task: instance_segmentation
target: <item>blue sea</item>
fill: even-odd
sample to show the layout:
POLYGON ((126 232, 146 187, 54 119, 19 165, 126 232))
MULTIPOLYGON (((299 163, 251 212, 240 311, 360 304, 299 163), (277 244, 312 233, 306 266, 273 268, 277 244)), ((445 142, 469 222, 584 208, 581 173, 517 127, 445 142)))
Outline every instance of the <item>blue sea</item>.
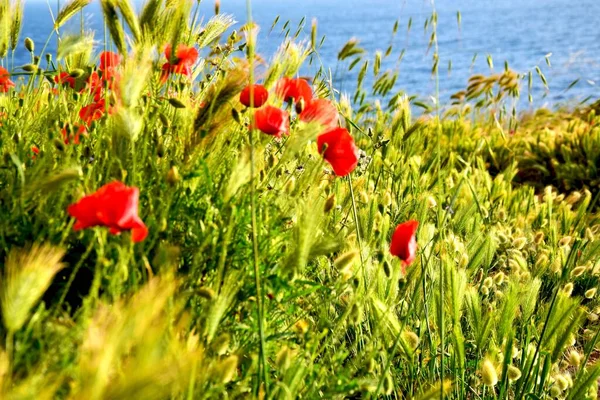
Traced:
MULTIPOLYGON (((427 49, 432 29, 425 29, 425 22, 435 9, 438 15, 439 73, 440 99, 446 102, 450 95, 466 87, 469 76, 476 73, 491 74, 488 58, 493 59, 493 72, 501 72, 505 63, 519 73, 533 72, 534 82, 532 93, 535 105, 551 107, 567 103, 571 105, 589 98, 600 98, 597 87, 600 83, 600 0, 440 0, 434 2, 427 0, 252 0, 253 18, 261 27, 258 50, 262 56, 268 59, 285 38, 281 28, 288 19, 292 36, 301 20, 305 21, 300 38, 309 39, 312 19, 318 20, 318 37, 325 35, 326 39, 320 51, 320 61, 333 75, 338 89, 352 91, 356 67, 352 73, 347 72, 348 62, 337 62, 337 53, 350 38, 357 38, 370 56, 393 45, 393 52, 381 69, 398 69, 400 73, 394 90, 417 95, 424 99, 435 94, 435 81, 432 77, 432 49, 427 49), (535 71, 537 65, 548 80, 549 89, 545 89, 535 71), (395 21, 399 21, 399 30, 393 38, 392 31, 395 21), (272 22, 280 15, 278 26, 271 30, 272 22), (397 57, 403 49, 405 54, 400 62, 397 57)), ((41 49, 52 28, 51 12, 56 14, 57 2, 53 0, 49 3, 39 0, 26 0, 22 37, 30 36, 41 49)), ((221 0, 221 12, 232 14, 238 22, 238 29, 246 20, 246 0, 221 0)), ((98 30, 97 38, 102 38, 102 18, 98 1, 94 0, 84 13, 86 28, 98 30)), ((205 21, 214 14, 214 0, 201 0, 200 11, 205 21)), ((16 55, 16 65, 29 63, 29 56, 21 45, 16 55)), ((76 16, 66 30, 79 31, 80 17, 76 16)), ((522 96, 527 99, 528 89, 526 79, 522 86, 522 96)), ((527 102, 520 102, 522 108, 528 108, 527 102)), ((136 5, 139 10, 142 4, 139 0, 136 5)))

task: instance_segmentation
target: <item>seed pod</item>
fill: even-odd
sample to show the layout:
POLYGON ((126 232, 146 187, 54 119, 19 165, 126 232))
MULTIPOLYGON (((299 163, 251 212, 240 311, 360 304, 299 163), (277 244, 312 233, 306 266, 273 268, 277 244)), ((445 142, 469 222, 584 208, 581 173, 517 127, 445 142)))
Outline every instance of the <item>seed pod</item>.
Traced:
POLYGON ((47 63, 49 64, 51 63, 53 58, 52 59, 52 54, 48 53, 46 53, 45 58, 47 63))
POLYGON ((22 69, 26 72, 35 73, 38 69, 37 65, 33 64, 27 64, 22 67, 22 69))
POLYGON ((169 98, 168 101, 174 108, 181 109, 186 108, 186 105, 180 100, 176 98, 169 98))
POLYGON ((324 207, 324 211, 325 213, 329 213, 335 206, 336 202, 335 194, 331 194, 333 195, 329 196, 325 203, 324 207))
POLYGON ((172 166, 167 175, 167 183, 171 186, 175 186, 180 180, 180 176, 178 170, 176 166, 172 166))
POLYGON ((35 45, 32 39, 28 37, 27 36, 24 40, 24 44, 26 49, 31 53, 33 53, 35 49, 35 45))
POLYGON ((201 297, 208 300, 212 300, 216 297, 216 293, 211 288, 205 287, 201 287, 197 289, 196 293, 201 297))

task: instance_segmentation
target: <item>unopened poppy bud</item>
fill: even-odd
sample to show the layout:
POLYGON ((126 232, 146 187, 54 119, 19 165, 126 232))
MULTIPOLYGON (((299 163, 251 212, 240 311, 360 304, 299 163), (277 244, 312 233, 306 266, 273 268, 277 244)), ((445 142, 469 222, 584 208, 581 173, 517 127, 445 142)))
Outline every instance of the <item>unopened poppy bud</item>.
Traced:
POLYGON ((186 108, 186 105, 180 100, 176 98, 169 98, 168 101, 174 108, 181 109, 186 108))
POLYGON ((201 297, 208 300, 213 300, 216 296, 214 290, 208 287, 201 287, 197 289, 196 293, 201 297))
POLYGON ((595 297, 597 290, 597 288, 590 288, 592 289, 588 289, 585 293, 585 297, 588 299, 591 299, 595 297))
POLYGON ((484 359, 481 369, 481 373, 482 381, 486 386, 493 387, 497 384, 498 380, 498 376, 495 368, 493 364, 489 359, 484 359))
POLYGON ((540 231, 538 232, 537 232, 534 239, 535 243, 539 245, 539 244, 543 242, 544 238, 544 232, 540 231))
POLYGON ((234 377, 237 369, 238 363, 238 356, 232 355, 219 362, 216 366, 213 371, 212 375, 215 381, 220 383, 225 384, 231 381, 234 377))
POLYGON ((390 278, 391 274, 391 267, 388 261, 386 260, 384 260, 383 263, 383 270, 387 278, 390 278))
POLYGON ((59 151, 62 152, 65 150, 65 146, 63 141, 59 139, 54 139, 53 142, 54 147, 59 151))
POLYGON ((241 119, 240 114, 238 110, 234 108, 232 108, 231 112, 233 120, 235 121, 239 124, 241 124, 241 119))
POLYGON ((52 61, 52 54, 48 53, 47 52, 45 56, 46 60, 47 63, 51 63, 52 61))
POLYGON ((584 266, 578 266, 571 271, 571 277, 574 278, 581 276, 586 270, 587 268, 584 266))
POLYGON ((33 53, 35 49, 35 45, 32 39, 28 37, 27 36, 24 40, 24 44, 26 49, 31 53, 33 53))
POLYGON ((37 65, 33 64, 27 64, 22 67, 22 68, 25 72, 29 72, 32 73, 37 71, 38 69, 37 65))
POLYGON ((284 346, 277 352, 275 361, 278 368, 282 371, 286 371, 290 367, 293 357, 293 352, 288 346, 284 346))
POLYGON ((165 153, 165 150, 164 143, 160 142, 157 146, 157 156, 160 158, 164 157, 165 153))
POLYGON ((331 194, 333 195, 329 196, 325 203, 324 207, 324 211, 325 213, 329 213, 335 206, 336 201, 335 194, 331 194))
POLYGON ((574 288, 573 283, 569 282, 563 287, 563 291, 567 296, 571 296, 573 289, 574 288))
POLYGON ((83 69, 77 68, 75 69, 74 69, 69 72, 69 76, 76 79, 79 78, 84 75, 85 71, 83 69))
POLYGON ((512 365, 509 365, 507 373, 509 381, 513 382, 519 380, 521 376, 521 371, 516 367, 512 365))
POLYGON ((215 0, 215 4, 214 8, 215 14, 219 14, 220 12, 220 0, 215 0))
POLYGON ((178 170, 176 166, 172 166, 167 175, 167 183, 171 186, 175 186, 180 180, 180 176, 178 170))
POLYGON ((164 127, 168 127, 170 126, 170 122, 168 118, 162 113, 159 114, 159 119, 161 123, 164 127))

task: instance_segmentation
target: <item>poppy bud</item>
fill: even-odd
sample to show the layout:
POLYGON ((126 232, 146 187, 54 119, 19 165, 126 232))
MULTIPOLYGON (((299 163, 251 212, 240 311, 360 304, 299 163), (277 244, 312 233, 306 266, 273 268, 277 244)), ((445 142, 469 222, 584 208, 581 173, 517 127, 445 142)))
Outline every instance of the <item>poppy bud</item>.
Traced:
POLYGON ((32 39, 28 37, 26 37, 24 41, 25 48, 31 53, 33 53, 35 49, 35 45, 32 39))
POLYGON ((160 158, 164 157, 165 153, 165 148, 163 143, 161 142, 160 142, 157 147, 157 156, 160 158))
POLYGON ((391 274, 391 267, 388 261, 386 260, 384 260, 383 265, 383 270, 387 278, 390 278, 391 274))
POLYGON ((335 206, 336 201, 335 200, 335 194, 332 194, 326 201, 325 203, 324 210, 325 213, 329 213, 335 206))
POLYGON ((186 108, 186 105, 180 100, 176 98, 169 98, 168 101, 174 108, 181 109, 186 108))
POLYGON ((296 111, 299 115, 304 110, 306 103, 304 99, 305 98, 300 98, 297 102, 295 106, 296 111))
POLYGON ((62 152, 66 149, 65 148, 64 142, 59 139, 54 139, 53 142, 54 147, 59 151, 62 152))
POLYGON ((47 52, 45 56, 46 60, 47 63, 51 63, 52 61, 52 54, 48 53, 47 52))
POLYGON ((234 108, 233 107, 231 111, 232 114, 232 118, 239 124, 241 124, 241 119, 240 114, 238 110, 234 108))
POLYGON ((208 300, 211 300, 215 299, 216 295, 214 291, 210 288, 206 287, 201 287, 197 289, 196 293, 201 297, 208 300))
POLYGON ((175 186, 180 180, 180 176, 178 170, 176 166, 172 166, 167 175, 167 183, 171 186, 175 186))
POLYGON ((38 67, 34 64, 27 64, 22 67, 22 68, 25 72, 29 72, 32 73, 37 71, 38 69, 38 67))
POLYGON ((214 5, 215 14, 219 14, 220 12, 220 0, 215 0, 215 7, 214 5))
POLYGON ((159 114, 159 119, 162 124, 164 127, 168 127, 170 126, 170 122, 166 116, 162 113, 159 114))
POLYGON ((82 76, 85 72, 85 71, 79 68, 77 68, 70 71, 69 76, 76 79, 82 76))
MULTIPOLYGON (((33 63, 37 66, 38 66, 40 61, 40 57, 38 56, 34 56, 33 59, 33 63)), ((41 72, 44 72, 42 71, 44 70, 40 69, 41 72)))

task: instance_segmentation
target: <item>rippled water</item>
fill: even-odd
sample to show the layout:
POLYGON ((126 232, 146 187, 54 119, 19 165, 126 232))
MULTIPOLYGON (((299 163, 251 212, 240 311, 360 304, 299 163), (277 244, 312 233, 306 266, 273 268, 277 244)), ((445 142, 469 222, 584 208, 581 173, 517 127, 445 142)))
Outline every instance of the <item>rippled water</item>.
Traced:
MULTIPOLYGON (((546 91, 534 72, 534 97, 536 105, 553 104, 599 97, 595 82, 600 83, 600 0, 446 0, 436 2, 440 61, 440 91, 442 99, 465 87, 469 76, 474 73, 488 73, 487 55, 492 55, 495 71, 501 71, 505 61, 515 70, 522 73, 533 70, 538 64, 548 80, 550 89, 546 91), (546 63, 544 57, 550 53, 551 68, 546 63), (567 87, 578 78, 578 83, 566 92, 567 87), (460 29, 457 20, 458 10, 462 19, 460 29), (450 61, 453 67, 448 71, 450 61)), ((262 27, 259 51, 268 58, 283 40, 281 26, 289 19, 292 34, 302 18, 306 17, 303 37, 309 37, 311 20, 317 18, 319 37, 326 34, 326 41, 320 52, 321 61, 335 75, 338 87, 351 89, 353 77, 344 73, 347 66, 338 64, 337 53, 348 39, 356 37, 371 55, 377 50, 385 51, 390 44, 394 44, 394 52, 383 68, 399 68, 400 75, 395 89, 426 96, 435 94, 435 83, 431 76, 432 54, 428 47, 430 31, 425 32, 424 23, 434 10, 430 0, 253 0, 253 16, 262 27), (397 36, 392 40, 392 28, 396 20, 401 21, 397 36), (271 23, 279 14, 280 20, 278 26, 270 32, 271 23), (401 62, 396 62, 402 48, 406 51, 401 62), (411 18, 412 29, 406 29, 411 18)), ((52 25, 49 8, 56 10, 56 3, 48 4, 39 0, 26 0, 23 35, 32 37, 40 48, 48 36, 52 25)), ((244 22, 246 13, 245 0, 221 0, 221 11, 233 14, 238 21, 244 22)), ((101 38, 101 14, 96 0, 85 12, 86 26, 100 30, 96 37, 101 38)), ((201 10, 206 19, 212 15, 214 2, 210 0, 203 0, 201 10)), ((17 64, 28 62, 28 55, 21 49, 16 55, 17 64)), ((78 30, 80 17, 76 17, 69 29, 78 30)), ((526 97, 528 84, 524 82, 522 91, 526 97)))

